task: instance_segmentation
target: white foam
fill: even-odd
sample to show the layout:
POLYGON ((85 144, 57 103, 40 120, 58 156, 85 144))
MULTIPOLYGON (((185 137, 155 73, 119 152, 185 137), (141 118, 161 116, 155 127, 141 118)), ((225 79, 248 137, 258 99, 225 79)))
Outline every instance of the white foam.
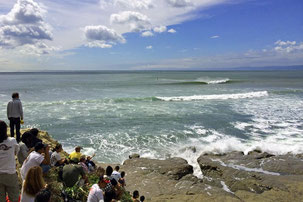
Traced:
POLYGON ((250 168, 240 165, 236 165, 231 163, 227 164, 225 164, 222 160, 218 159, 210 159, 213 161, 219 162, 222 166, 227 167, 234 168, 232 169, 242 170, 250 172, 255 172, 262 173, 266 174, 279 176, 281 174, 274 172, 272 172, 264 170, 261 168, 250 168))
POLYGON ((216 80, 212 80, 207 82, 209 84, 216 84, 225 83, 231 80, 227 78, 227 79, 216 80))
POLYGON ((228 78, 214 78, 216 79, 212 78, 206 77, 202 77, 195 80, 199 82, 204 82, 208 84, 216 84, 225 83, 231 80, 228 78))
POLYGON ((204 95, 199 95, 187 96, 169 97, 156 97, 159 99, 165 101, 184 101, 203 100, 218 100, 237 99, 254 98, 268 96, 268 92, 266 91, 258 91, 256 92, 241 93, 231 94, 222 94, 204 95))
POLYGON ((89 147, 87 148, 83 148, 83 154, 90 156, 91 156, 96 153, 96 150, 93 148, 89 147))
POLYGON ((235 193, 231 191, 225 183, 224 181, 221 181, 221 185, 223 186, 222 189, 227 192, 234 194, 235 193))

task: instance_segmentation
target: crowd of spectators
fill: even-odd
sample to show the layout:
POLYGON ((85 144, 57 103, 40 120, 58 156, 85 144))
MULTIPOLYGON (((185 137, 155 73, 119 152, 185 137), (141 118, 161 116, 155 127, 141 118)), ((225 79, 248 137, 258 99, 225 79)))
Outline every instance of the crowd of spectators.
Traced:
MULTIPOLYGON (((38 138, 39 130, 34 128, 28 131, 24 132, 20 138, 19 144, 14 137, 8 137, 7 132, 8 127, 5 122, 0 120, 0 202, 10 201, 11 202, 46 202, 51 201, 51 192, 44 180, 44 178, 52 167, 56 167, 58 171, 58 177, 62 182, 64 187, 84 186, 88 181, 88 174, 93 173, 97 173, 99 178, 97 183, 92 185, 87 198, 87 202, 116 201, 120 201, 126 185, 124 171, 120 172, 120 167, 116 166, 114 170, 110 165, 105 169, 96 166, 92 159, 95 156, 86 156, 81 153, 82 147, 77 146, 74 152, 70 153, 68 157, 64 157, 62 145, 58 143, 51 151, 49 145, 44 144, 42 140, 38 138), (22 182, 22 188, 20 189, 16 165, 15 155, 21 167, 20 171, 22 182)), ((139 197, 139 191, 133 191, 132 200, 137 202, 145 200, 144 196, 139 197)), ((63 194, 63 199, 67 196, 63 194)))
MULTIPOLYGON (((51 201, 51 193, 46 184, 44 178, 52 167, 58 167, 58 179, 62 181, 64 187, 84 186, 88 182, 87 174, 95 172, 99 175, 98 183, 94 184, 91 188, 87 197, 87 202, 116 201, 120 201, 125 185, 125 172, 119 172, 120 167, 116 165, 115 170, 110 166, 105 169, 96 166, 92 159, 95 156, 86 156, 81 153, 82 147, 77 146, 74 151, 69 154, 68 158, 62 157, 63 147, 58 143, 51 151, 49 145, 44 144, 42 140, 38 138, 39 130, 35 128, 28 130, 21 135, 20 130, 20 124, 24 124, 23 117, 23 112, 22 103, 19 97, 19 93, 15 92, 12 95, 12 100, 7 103, 7 117, 9 121, 10 131, 11 138, 7 134, 8 127, 5 122, 0 120, 0 202, 19 202, 46 202, 51 201), (21 167, 20 172, 22 181, 21 196, 15 157, 16 156, 21 167), (16 140, 14 137, 16 131, 16 140)), ((137 202, 139 197, 139 191, 134 191, 132 199, 137 202)), ((64 202, 67 195, 63 192, 64 202)), ((144 201, 144 197, 141 196, 140 201, 144 201)))

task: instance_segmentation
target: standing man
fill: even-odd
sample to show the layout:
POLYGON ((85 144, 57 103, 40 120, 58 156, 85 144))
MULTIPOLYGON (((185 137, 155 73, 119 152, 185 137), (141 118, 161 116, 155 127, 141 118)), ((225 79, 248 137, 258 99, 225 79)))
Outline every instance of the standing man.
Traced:
POLYGON ((21 119, 23 122, 23 111, 22 104, 19 98, 19 94, 16 92, 15 91, 12 95, 12 101, 9 102, 7 106, 7 116, 10 122, 10 129, 11 137, 14 137, 14 130, 16 127, 16 139, 19 144, 20 140, 20 125, 21 119))
POLYGON ((19 182, 17 173, 16 169, 16 165, 15 156, 18 152, 19 148, 19 146, 15 139, 7 136, 7 126, 5 122, 0 120, 0 175, 0 202, 4 202, 6 197, 6 194, 8 194, 9 200, 12 202, 18 202, 19 194, 20 194, 19 189, 19 182))

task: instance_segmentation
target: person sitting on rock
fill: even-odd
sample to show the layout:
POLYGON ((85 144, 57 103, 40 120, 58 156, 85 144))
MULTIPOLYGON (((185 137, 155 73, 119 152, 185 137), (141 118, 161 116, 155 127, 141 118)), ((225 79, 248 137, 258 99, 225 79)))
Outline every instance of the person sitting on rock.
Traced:
POLYGON ((86 158, 83 154, 80 158, 80 162, 77 164, 81 165, 85 173, 89 173, 89 170, 86 164, 85 165, 86 159, 86 158))
POLYGON ((21 202, 31 202, 35 200, 35 198, 36 194, 47 186, 43 178, 42 168, 39 166, 34 166, 29 169, 26 175, 26 177, 24 181, 23 182, 21 197, 21 202))
POLYGON ((82 147, 78 146, 76 148, 75 146, 75 151, 71 153, 70 152, 69 158, 72 163, 77 163, 75 164, 79 163, 81 156, 82 156, 81 151, 82 147))
POLYGON ((99 177, 99 179, 98 183, 93 185, 90 189, 88 197, 87 202, 99 202, 104 200, 104 193, 103 189, 106 187, 107 183, 107 181, 105 180, 103 175, 99 177))
POLYGON ((121 175, 119 171, 120 167, 119 166, 115 166, 115 170, 112 172, 111 177, 112 177, 118 182, 121 177, 121 175))
POLYGON ((85 164, 86 164, 90 172, 92 172, 96 170, 96 165, 92 160, 92 159, 95 155, 95 154, 92 156, 87 156, 85 164))
POLYGON ((111 199, 115 199, 116 197, 116 192, 114 188, 117 184, 117 182, 112 176, 111 178, 112 171, 113 173, 113 168, 110 166, 109 165, 106 169, 104 177, 105 181, 106 179, 107 184, 105 188, 104 187, 105 195, 105 201, 111 201, 111 199))
POLYGON ((65 166, 63 165, 67 162, 66 159, 61 157, 60 152, 62 152, 63 148, 62 150, 62 145, 58 143, 58 145, 57 143, 54 149, 50 159, 51 163, 51 166, 65 166))
POLYGON ((17 156, 18 157, 18 161, 21 166, 25 160, 32 151, 34 151, 34 147, 31 148, 33 136, 28 130, 27 132, 23 133, 22 137, 21 138, 21 142, 19 143, 20 147, 20 149, 17 156))
POLYGON ((133 194, 132 198, 133 202, 141 202, 137 199, 139 198, 139 192, 140 191, 136 190, 133 192, 133 194))
POLYGON ((87 178, 85 173, 82 167, 82 166, 74 164, 68 164, 63 167, 62 176, 63 184, 67 187, 72 187, 76 184, 78 183, 79 186, 81 186, 85 183, 87 182, 87 178))
POLYGON ((41 143, 42 142, 38 142, 35 146, 35 151, 31 152, 27 158, 24 162, 21 168, 21 174, 22 180, 24 180, 28 171, 31 167, 37 166, 41 166, 44 174, 45 173, 49 171, 50 167, 49 146, 41 143), (43 153, 44 155, 44 156, 42 155, 43 153))
POLYGON ((42 140, 38 138, 39 130, 37 128, 33 128, 29 131, 33 136, 32 143, 32 147, 33 147, 39 142, 43 143, 42 142, 42 140))
POLYGON ((104 177, 109 180, 113 179, 113 177, 111 175, 113 171, 113 168, 111 166, 107 166, 104 177))
POLYGON ((125 187, 126 186, 125 177, 125 173, 123 170, 121 173, 121 177, 118 182, 119 182, 122 187, 125 187))

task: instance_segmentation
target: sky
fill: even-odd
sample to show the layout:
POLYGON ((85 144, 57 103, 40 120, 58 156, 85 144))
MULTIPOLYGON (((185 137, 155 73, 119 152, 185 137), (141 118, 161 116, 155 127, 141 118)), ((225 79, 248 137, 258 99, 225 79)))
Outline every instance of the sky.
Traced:
POLYGON ((34 71, 57 70, 206 70, 244 67, 248 68, 274 66, 282 66, 303 65, 303 0, 297 0, 0 0, 0 71, 34 71))

